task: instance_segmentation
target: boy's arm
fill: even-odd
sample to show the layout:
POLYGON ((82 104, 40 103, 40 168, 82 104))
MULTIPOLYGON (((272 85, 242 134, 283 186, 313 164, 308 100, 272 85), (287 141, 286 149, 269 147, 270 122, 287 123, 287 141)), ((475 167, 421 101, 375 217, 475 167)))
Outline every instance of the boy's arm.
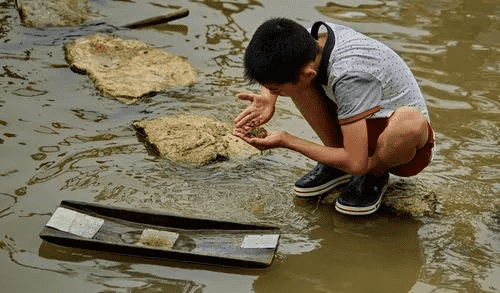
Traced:
POLYGON ((343 170, 353 175, 360 175, 365 174, 368 170, 368 141, 367 128, 365 118, 353 123, 341 126, 344 142, 344 148, 338 148, 328 147, 310 142, 285 133, 283 140, 283 147, 296 151, 315 161, 324 163, 343 170))
POLYGON ((344 148, 329 147, 321 145, 299 138, 287 133, 270 133, 266 138, 250 138, 238 133, 237 135, 250 144, 260 149, 266 149, 279 147, 283 147, 298 152, 315 161, 324 163, 343 170, 354 175, 361 175, 366 173, 369 169, 368 146, 368 141, 367 128, 365 118, 353 123, 341 126, 344 140, 344 148))
POLYGON ((236 129, 242 129, 246 131, 249 131, 254 128, 263 125, 269 121, 272 117, 274 115, 275 107, 278 95, 272 94, 267 88, 263 87, 262 88, 260 95, 248 93, 243 93, 238 95, 239 99, 251 102, 251 105, 248 107, 239 115, 234 120, 236 129))

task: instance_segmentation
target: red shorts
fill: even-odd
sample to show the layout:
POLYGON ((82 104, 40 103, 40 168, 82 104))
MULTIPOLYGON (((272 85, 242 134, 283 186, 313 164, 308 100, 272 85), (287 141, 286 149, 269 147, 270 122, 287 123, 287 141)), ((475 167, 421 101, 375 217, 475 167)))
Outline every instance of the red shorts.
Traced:
MULTIPOLYGON (((428 123, 428 139, 426 143, 422 148, 418 149, 413 159, 409 162, 390 169, 387 171, 395 175, 403 177, 408 177, 416 175, 422 171, 432 160, 435 142, 435 136, 434 131, 430 123, 428 123)), ((372 156, 375 152, 378 138, 387 125, 389 118, 385 118, 381 119, 367 119, 368 136, 369 144, 369 156, 372 156)))

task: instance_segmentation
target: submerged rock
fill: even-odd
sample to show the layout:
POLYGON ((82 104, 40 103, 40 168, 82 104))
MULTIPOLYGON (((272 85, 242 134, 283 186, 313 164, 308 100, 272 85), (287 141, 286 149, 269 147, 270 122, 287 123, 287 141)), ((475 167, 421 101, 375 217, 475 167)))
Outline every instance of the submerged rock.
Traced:
POLYGON ((51 27, 74 26, 78 26, 90 20, 95 14, 88 0, 17 0, 17 6, 24 25, 31 27, 51 27))
POLYGON ((251 156, 260 154, 260 151, 246 143, 232 134, 232 127, 212 119, 200 116, 190 115, 184 115, 177 117, 165 117, 153 120, 136 122, 133 125, 147 145, 160 155, 173 161, 178 163, 205 164, 218 159, 228 159, 232 158, 243 159, 251 156))
POLYGON ((394 212, 402 214, 410 215, 414 217, 419 217, 435 213, 437 206, 437 200, 436 191, 432 188, 428 186, 428 184, 418 176, 406 178, 392 176, 390 183, 383 200, 383 204, 390 208, 394 212))
POLYGON ((196 70, 182 58, 152 47, 140 41, 122 39, 118 37, 99 34, 79 38, 64 46, 66 59, 71 68, 75 71, 87 74, 101 92, 106 96, 117 99, 126 103, 135 103, 141 96, 165 90, 170 86, 188 85, 194 82, 196 77, 196 70))

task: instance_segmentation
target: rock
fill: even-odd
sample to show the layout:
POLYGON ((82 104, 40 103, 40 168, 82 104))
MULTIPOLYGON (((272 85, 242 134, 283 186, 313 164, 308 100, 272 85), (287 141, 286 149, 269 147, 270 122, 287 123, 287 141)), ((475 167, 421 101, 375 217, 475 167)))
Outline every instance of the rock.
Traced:
POLYGON ((165 117, 153 120, 136 122, 133 125, 142 139, 146 142, 146 145, 152 148, 156 153, 177 163, 187 163, 200 165, 209 163, 217 159, 244 159, 261 153, 260 151, 233 135, 232 134, 232 127, 212 119, 205 117, 193 115, 185 115, 177 117, 165 117))
MULTIPOLYGON (((428 186, 425 179, 421 179, 421 176, 407 177, 400 177, 391 175, 388 188, 387 189, 382 200, 382 205, 391 212, 401 216, 409 216, 417 218, 429 215, 433 215, 436 211, 438 204, 437 193, 435 189, 428 186)), ((322 200, 325 202, 334 205, 342 190, 334 189, 322 200)))
POLYGON ((396 213, 410 215, 414 217, 419 217, 435 213, 437 206, 437 199, 435 190, 426 184, 425 180, 420 179, 418 176, 406 178, 392 176, 390 183, 382 203, 388 207, 396 213))
POLYGON ((17 6, 24 25, 31 27, 53 27, 78 26, 88 21, 96 14, 93 10, 89 1, 87 0, 17 0, 17 6))
POLYGON ((99 34, 79 38, 64 46, 66 59, 71 68, 75 71, 87 74, 101 92, 106 96, 117 99, 125 103, 135 103, 141 97, 153 93, 163 91, 172 86, 184 86, 193 83, 196 77, 196 70, 182 58, 152 47, 140 41, 134 40, 125 40, 118 37, 99 34))

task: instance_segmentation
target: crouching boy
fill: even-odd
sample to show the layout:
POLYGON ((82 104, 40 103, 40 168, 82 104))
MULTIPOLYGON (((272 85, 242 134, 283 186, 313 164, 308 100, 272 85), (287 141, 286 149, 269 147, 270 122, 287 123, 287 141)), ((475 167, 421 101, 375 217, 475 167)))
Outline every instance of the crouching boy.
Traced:
POLYGON ((268 20, 257 29, 248 46, 244 58, 245 76, 250 82, 262 84, 261 94, 241 93, 238 98, 252 103, 235 120, 234 133, 250 144, 260 149, 285 148, 298 152, 319 163, 314 169, 296 182, 294 191, 297 196, 308 197, 325 193, 343 183, 347 183, 336 202, 335 207, 339 212, 355 215, 371 214, 378 209, 388 184, 389 173, 404 177, 416 175, 431 162, 434 148, 434 134, 424 100, 413 74, 403 60, 392 50, 382 43, 342 25, 322 22, 315 22, 310 31, 293 21, 282 18, 268 20), (321 145, 281 132, 270 133, 264 138, 246 136, 247 132, 269 121, 274 113, 277 96, 289 96, 322 141, 321 145), (320 34, 321 27, 325 32, 320 34))

